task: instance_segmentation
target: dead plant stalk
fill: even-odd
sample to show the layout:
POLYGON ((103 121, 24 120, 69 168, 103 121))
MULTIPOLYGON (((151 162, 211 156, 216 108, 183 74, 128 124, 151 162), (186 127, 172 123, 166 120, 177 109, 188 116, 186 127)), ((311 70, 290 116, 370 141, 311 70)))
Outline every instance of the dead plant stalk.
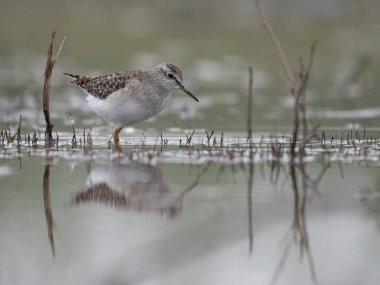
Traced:
POLYGON ((46 66, 44 76, 43 99, 43 111, 46 123, 46 128, 45 135, 49 140, 53 139, 52 133, 52 129, 54 125, 52 124, 50 115, 49 106, 50 89, 52 72, 57 59, 62 52, 63 45, 66 38, 66 36, 64 36, 58 50, 53 57, 54 46, 54 42, 56 31, 53 31, 51 37, 51 41, 48 49, 48 53, 46 66))
POLYGON ((291 154, 292 162, 294 162, 296 148, 299 135, 300 124, 302 124, 302 132, 303 138, 301 143, 299 146, 300 159, 303 159, 303 151, 308 141, 309 135, 306 112, 306 106, 305 101, 306 93, 314 58, 317 42, 318 41, 314 41, 310 49, 308 65, 305 67, 302 56, 299 59, 299 67, 298 76, 293 73, 290 67, 289 62, 285 53, 271 25, 262 9, 260 0, 255 0, 256 6, 261 23, 262 26, 269 36, 273 43, 281 61, 282 68, 284 72, 283 76, 290 91, 290 92, 294 99, 294 121, 291 145, 291 154))
POLYGON ((248 72, 249 80, 248 89, 247 116, 247 143, 251 137, 252 133, 252 115, 253 87, 253 68, 252 66, 248 66, 248 72))

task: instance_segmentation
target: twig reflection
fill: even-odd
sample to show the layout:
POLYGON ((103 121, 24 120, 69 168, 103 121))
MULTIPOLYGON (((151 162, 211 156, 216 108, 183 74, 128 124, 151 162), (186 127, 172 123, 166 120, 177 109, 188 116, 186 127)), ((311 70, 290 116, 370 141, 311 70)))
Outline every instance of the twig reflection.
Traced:
POLYGON ((43 179, 43 194, 44 200, 45 214, 48 232, 48 236, 50 243, 52 254, 54 258, 55 255, 55 250, 54 235, 53 230, 54 226, 54 222, 52 210, 51 206, 50 193, 49 183, 50 177, 50 165, 48 161, 47 160, 45 167, 45 169, 43 179))
POLYGON ((298 165, 291 163, 289 165, 290 176, 294 198, 294 208, 293 219, 289 231, 285 236, 285 247, 274 273, 270 284, 275 284, 278 279, 280 274, 284 267, 291 247, 294 245, 300 249, 300 260, 306 255, 309 267, 311 278, 315 285, 317 282, 317 276, 315 266, 310 247, 309 239, 306 220, 306 208, 308 196, 308 190, 311 190, 318 194, 317 188, 326 171, 330 167, 330 163, 324 164, 316 179, 311 179, 307 174, 306 169, 306 165, 301 158, 301 163, 298 165), (299 180, 297 177, 299 174, 299 180))
POLYGON ((252 198, 253 184, 254 168, 254 164, 252 160, 249 164, 248 188, 247 194, 248 210, 248 227, 249 247, 249 253, 252 254, 253 250, 254 241, 254 237, 253 216, 253 207, 252 202, 253 204, 252 198))

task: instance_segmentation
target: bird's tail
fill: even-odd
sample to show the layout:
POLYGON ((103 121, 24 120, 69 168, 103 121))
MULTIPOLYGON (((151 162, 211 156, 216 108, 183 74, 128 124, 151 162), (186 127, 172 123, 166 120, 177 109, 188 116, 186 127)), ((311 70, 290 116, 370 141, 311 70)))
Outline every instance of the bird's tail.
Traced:
POLYGON ((75 75, 70 73, 63 73, 63 74, 72 78, 74 78, 69 82, 75 84, 79 86, 81 86, 85 84, 92 79, 91 77, 79 75, 75 75))

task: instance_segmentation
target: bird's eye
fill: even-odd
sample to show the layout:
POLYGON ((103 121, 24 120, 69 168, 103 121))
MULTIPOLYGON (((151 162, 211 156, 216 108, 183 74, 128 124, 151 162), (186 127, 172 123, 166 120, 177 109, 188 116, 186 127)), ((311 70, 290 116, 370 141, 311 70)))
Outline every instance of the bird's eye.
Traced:
POLYGON ((174 77, 173 73, 168 73, 167 76, 169 79, 174 79, 174 77))

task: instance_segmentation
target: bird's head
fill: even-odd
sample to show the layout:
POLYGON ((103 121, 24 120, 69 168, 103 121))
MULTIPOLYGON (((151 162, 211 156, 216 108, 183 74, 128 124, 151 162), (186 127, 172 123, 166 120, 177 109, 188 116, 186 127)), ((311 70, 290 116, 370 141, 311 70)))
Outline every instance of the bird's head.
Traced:
POLYGON ((191 97, 196 101, 199 102, 199 101, 188 89, 184 87, 183 82, 183 76, 182 71, 178 67, 173 64, 166 63, 162 63, 156 67, 160 74, 160 80, 164 80, 165 84, 169 85, 172 88, 177 88, 183 91, 191 97))

